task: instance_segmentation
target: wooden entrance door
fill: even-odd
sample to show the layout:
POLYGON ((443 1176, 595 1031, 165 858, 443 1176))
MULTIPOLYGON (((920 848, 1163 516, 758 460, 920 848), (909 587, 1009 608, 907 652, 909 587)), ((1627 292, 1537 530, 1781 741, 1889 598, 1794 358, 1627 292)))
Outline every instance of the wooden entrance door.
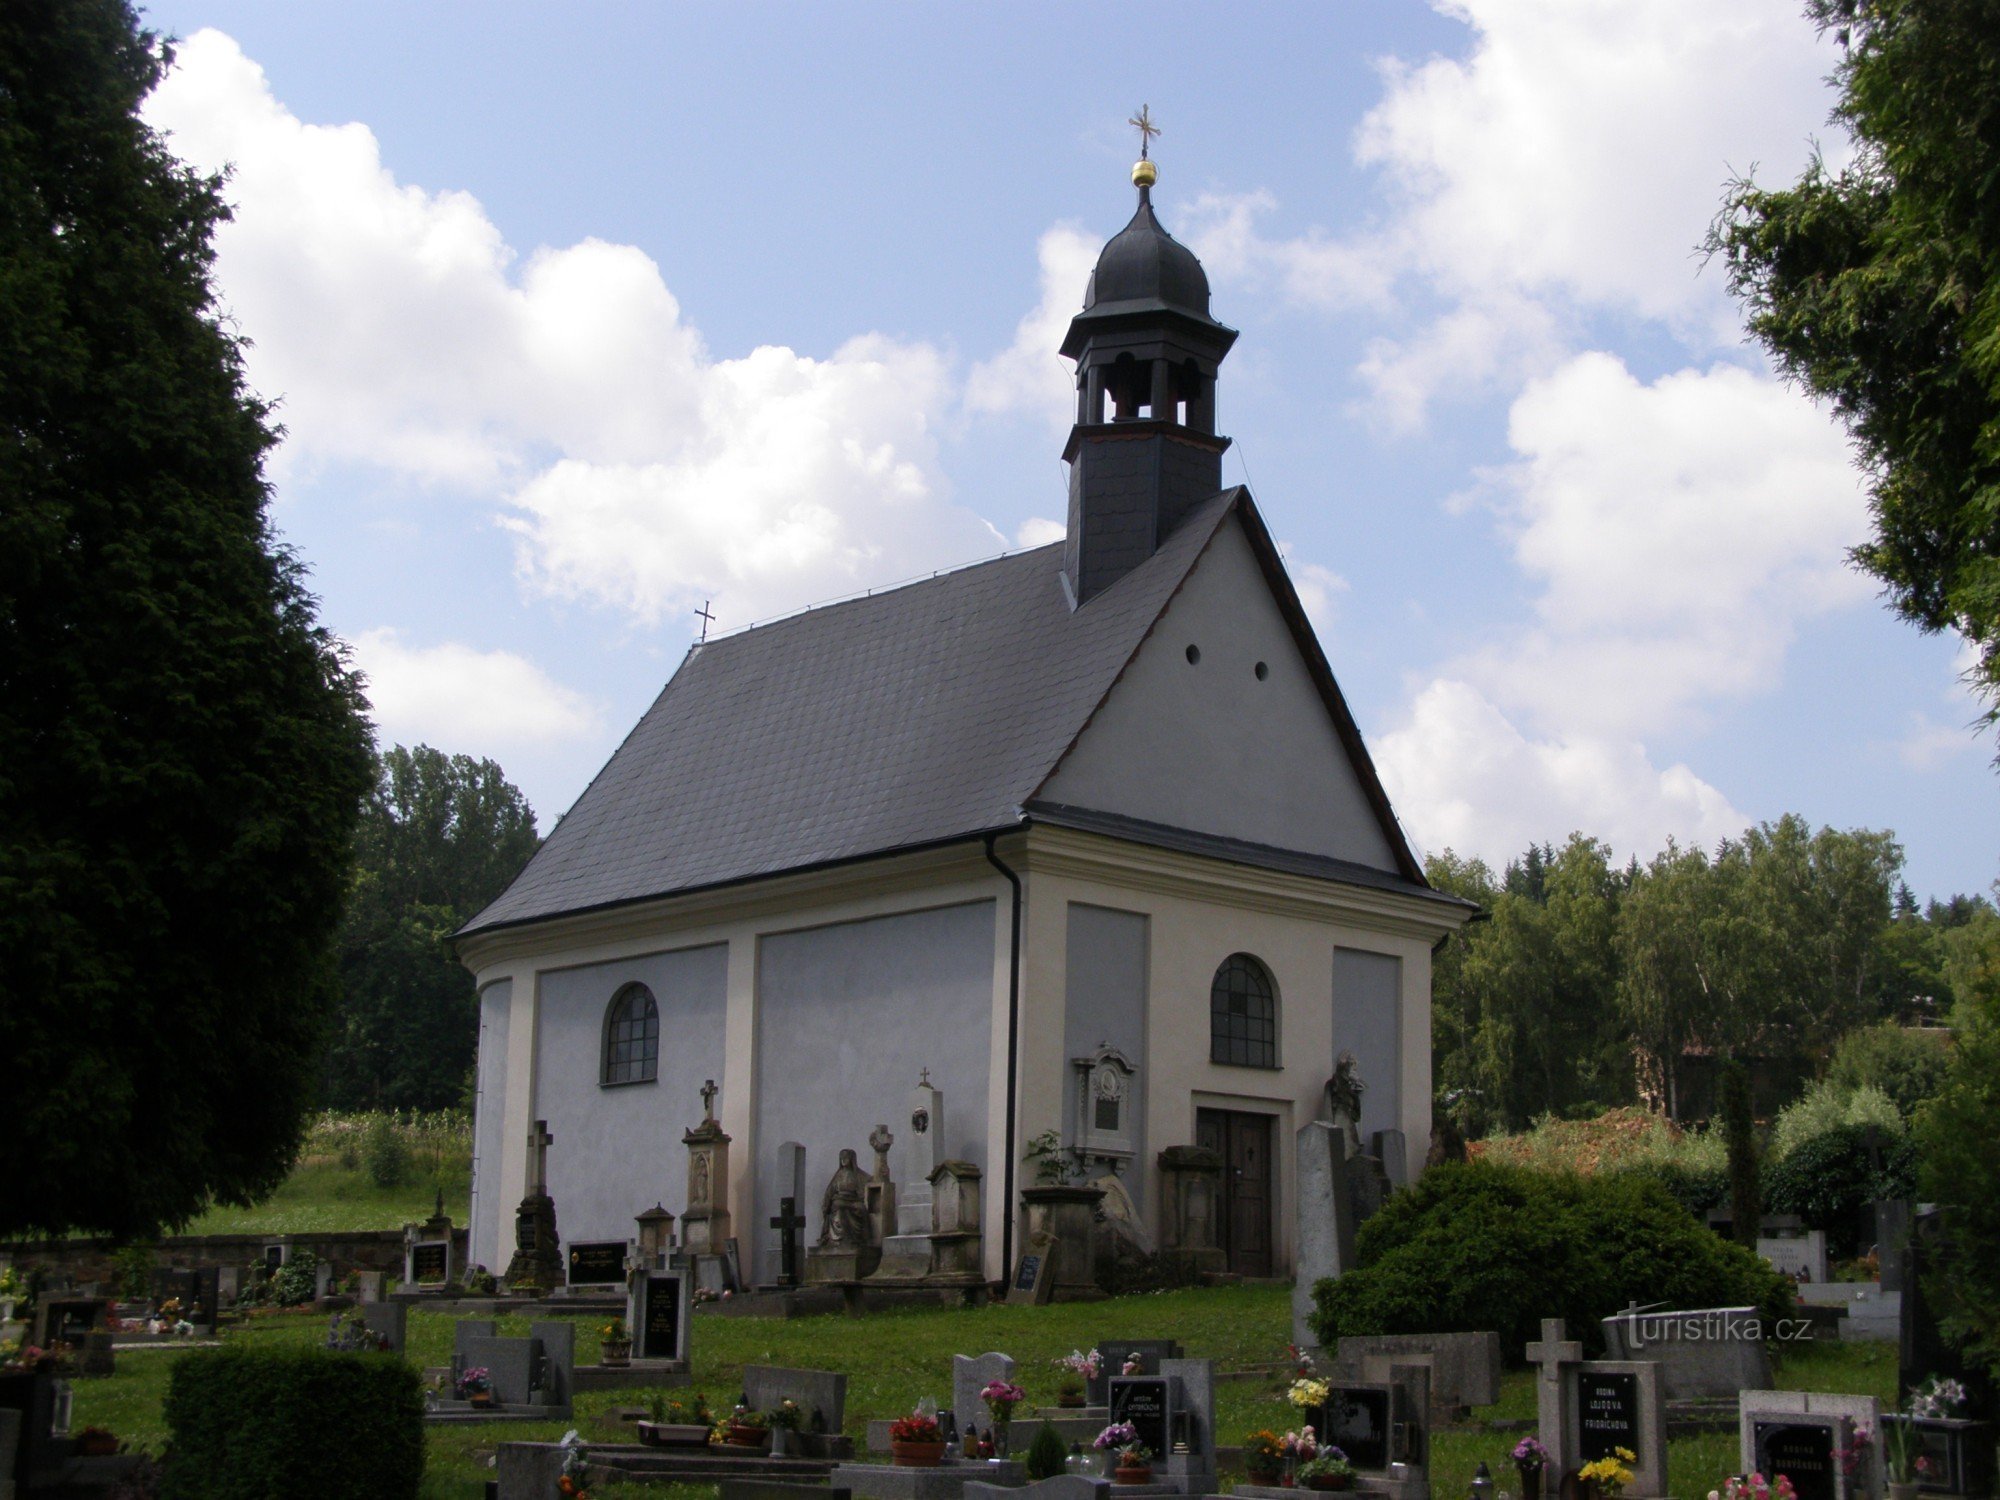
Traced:
POLYGON ((1273 1270, 1272 1232, 1271 1116, 1205 1108, 1197 1110, 1197 1144, 1217 1152, 1223 1160, 1222 1202, 1218 1216, 1219 1235, 1229 1271, 1248 1276, 1270 1276, 1273 1270))

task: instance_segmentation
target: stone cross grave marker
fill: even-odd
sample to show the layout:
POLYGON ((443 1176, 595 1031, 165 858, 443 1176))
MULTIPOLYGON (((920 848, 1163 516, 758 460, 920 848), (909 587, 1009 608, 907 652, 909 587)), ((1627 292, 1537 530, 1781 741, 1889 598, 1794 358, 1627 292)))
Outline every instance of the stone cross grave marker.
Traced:
POLYGON ((1564 1338, 1565 1328, 1561 1319, 1544 1319, 1542 1340, 1527 1347, 1528 1358, 1542 1368, 1537 1384, 1539 1432, 1557 1467, 1558 1479, 1587 1462, 1612 1455, 1619 1447, 1633 1452, 1633 1482, 1626 1494, 1638 1500, 1667 1495, 1665 1398, 1660 1379, 1660 1366, 1654 1361, 1583 1361, 1579 1343, 1564 1338))
POLYGON ((532 1196, 546 1192, 547 1182, 546 1172, 547 1150, 554 1138, 548 1130, 546 1120, 536 1120, 528 1138, 527 1181, 527 1195, 532 1196))
POLYGON ((801 1233, 807 1226, 807 1219, 799 1212, 796 1198, 788 1195, 780 1199, 779 1213, 769 1221, 769 1226, 779 1232, 779 1259, 778 1284, 787 1287, 798 1286, 801 1278, 801 1233))

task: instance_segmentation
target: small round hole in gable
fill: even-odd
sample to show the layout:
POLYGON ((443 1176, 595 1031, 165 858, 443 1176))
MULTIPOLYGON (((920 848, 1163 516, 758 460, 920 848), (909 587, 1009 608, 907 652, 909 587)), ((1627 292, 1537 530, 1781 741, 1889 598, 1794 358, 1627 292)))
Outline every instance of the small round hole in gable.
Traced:
POLYGON ((1254 675, 1260 681, 1266 680, 1270 674, 1268 664, 1259 660, 1254 666, 1254 675))
POLYGON ((1185 650, 1186 661, 1191 665, 1198 664, 1201 654, 1198 646, 1190 643, 1185 650))

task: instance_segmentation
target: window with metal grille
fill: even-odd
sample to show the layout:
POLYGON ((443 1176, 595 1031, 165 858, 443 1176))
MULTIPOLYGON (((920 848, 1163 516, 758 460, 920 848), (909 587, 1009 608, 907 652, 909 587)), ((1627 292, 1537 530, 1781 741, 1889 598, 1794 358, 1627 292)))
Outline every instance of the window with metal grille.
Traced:
POLYGON ((1218 969, 1211 987, 1211 1059, 1214 1063, 1269 1068, 1276 1068, 1276 1003, 1274 986, 1267 970, 1256 959, 1242 953, 1231 955, 1218 969))
POLYGON ((655 1081, 657 1074, 659 1030, 658 1010, 653 996, 644 985, 634 984, 622 988, 614 997, 607 1015, 604 1050, 603 1083, 607 1085, 655 1081))

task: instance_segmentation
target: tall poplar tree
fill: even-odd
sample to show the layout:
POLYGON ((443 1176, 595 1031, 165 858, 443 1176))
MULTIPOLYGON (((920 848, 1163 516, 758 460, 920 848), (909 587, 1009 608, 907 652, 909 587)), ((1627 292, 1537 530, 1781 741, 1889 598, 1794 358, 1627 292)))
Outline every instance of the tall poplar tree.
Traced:
POLYGON ((275 439, 266 407, 246 391, 236 339, 223 326, 210 287, 212 229, 227 216, 217 181, 178 164, 137 112, 171 60, 123 0, 9 0, 0 7, 0 977, 0 1055, 9 1070, 7 1171, 0 1173, 0 1234, 88 1229, 133 1236, 185 1221, 211 1200, 250 1202, 282 1181, 300 1137, 332 988, 331 954, 360 799, 369 782, 369 736, 356 683, 316 618, 300 563, 272 537, 261 461, 275 439))

